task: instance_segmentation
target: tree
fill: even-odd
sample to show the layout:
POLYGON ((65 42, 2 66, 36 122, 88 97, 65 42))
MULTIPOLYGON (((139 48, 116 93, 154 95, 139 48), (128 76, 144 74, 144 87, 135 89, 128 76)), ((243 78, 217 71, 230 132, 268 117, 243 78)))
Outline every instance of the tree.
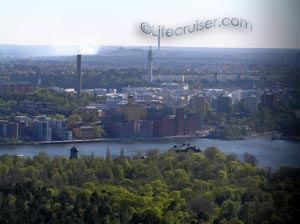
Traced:
POLYGON ((113 161, 111 155, 111 153, 110 148, 107 148, 106 151, 106 155, 105 159, 106 163, 111 164, 113 161))
POLYGON ((194 197, 193 199, 189 201, 187 205, 188 205, 189 209, 196 214, 197 214, 197 217, 202 219, 203 221, 207 221, 209 217, 215 213, 215 211, 213 203, 208 199, 204 198, 204 197, 199 195, 199 196, 194 197))
POLYGON ((235 218, 237 218, 240 206, 239 203, 233 201, 229 199, 229 200, 224 201, 221 206, 221 218, 226 218, 228 220, 235 218))
POLYGON ((283 168, 273 173, 267 178, 266 172, 262 169, 229 157, 214 148, 210 148, 205 155, 198 153, 177 153, 171 152, 159 153, 151 151, 148 158, 141 159, 139 155, 130 159, 118 157, 112 160, 109 148, 107 152, 107 159, 93 156, 82 156, 77 160, 70 160, 62 156, 52 158, 43 153, 31 158, 8 155, 0 156, 0 223, 14 223, 213 223, 217 224, 226 223, 238 224, 242 223, 298 223, 299 219, 298 205, 300 173, 299 169, 289 168, 283 168))
POLYGON ((208 147, 204 152, 204 153, 206 157, 207 158, 211 160, 214 160, 215 159, 217 155, 220 151, 218 148, 214 147, 208 147))
POLYGON ((121 148, 120 153, 120 158, 123 159, 125 158, 125 153, 124 148, 121 148))
POLYGON ((54 118, 58 120, 64 120, 65 118, 65 116, 61 114, 55 114, 54 118))
POLYGON ((103 136, 105 132, 103 126, 98 126, 94 127, 96 128, 96 137, 99 138, 103 137, 103 136))
POLYGON ((244 153, 243 156, 244 161, 247 163, 249 163, 254 166, 256 165, 258 161, 256 157, 255 156, 248 153, 244 153))
POLYGON ((81 122, 82 121, 82 117, 80 115, 76 114, 72 114, 72 115, 68 117, 68 121, 72 124, 76 123, 77 122, 81 122))
POLYGON ((158 208, 149 208, 140 213, 136 213, 133 218, 132 222, 135 223, 153 224, 160 224, 162 220, 161 219, 160 209, 158 208))

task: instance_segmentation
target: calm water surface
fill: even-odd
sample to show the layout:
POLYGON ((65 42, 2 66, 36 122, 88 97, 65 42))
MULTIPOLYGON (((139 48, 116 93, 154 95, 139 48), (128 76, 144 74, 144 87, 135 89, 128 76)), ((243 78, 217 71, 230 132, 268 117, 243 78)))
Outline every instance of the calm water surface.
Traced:
MULTIPOLYGON (((244 140, 236 140, 232 141, 212 139, 198 139, 188 140, 193 145, 197 146, 204 149, 210 146, 216 146, 225 153, 235 153, 241 158, 243 154, 247 152, 257 157, 258 161, 258 166, 277 168, 283 166, 300 167, 300 141, 278 140, 271 140, 270 136, 261 136, 255 138, 244 140)), ((80 149, 80 154, 89 155, 93 154, 100 156, 105 156, 107 147, 109 148, 112 155, 119 155, 121 149, 123 148, 126 155, 130 156, 134 155, 137 151, 144 151, 157 148, 165 152, 176 144, 180 144, 186 142, 187 140, 161 140, 157 141, 151 140, 128 142, 107 142, 87 143, 75 144, 43 145, 36 146, 32 145, 6 146, 0 146, 0 155, 7 154, 21 154, 25 156, 34 156, 40 152, 44 152, 51 156, 62 155, 68 157, 70 148, 76 146, 80 149)))

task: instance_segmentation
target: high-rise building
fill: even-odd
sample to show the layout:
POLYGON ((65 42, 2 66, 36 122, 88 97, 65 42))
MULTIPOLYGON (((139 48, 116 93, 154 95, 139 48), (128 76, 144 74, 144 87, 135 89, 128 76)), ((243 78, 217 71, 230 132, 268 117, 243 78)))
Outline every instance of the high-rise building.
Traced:
POLYGON ((148 74, 149 80, 152 84, 153 80, 153 58, 152 49, 150 45, 150 48, 148 52, 148 74))
POLYGON ((72 138, 72 133, 73 132, 69 131, 67 124, 67 120, 62 120, 52 119, 51 122, 52 135, 53 139, 58 140, 71 140, 72 138))
POLYGON ((175 120, 176 134, 179 135, 184 135, 186 133, 185 120, 184 109, 182 108, 176 108, 176 115, 175 120))
POLYGON ((230 112, 231 102, 231 97, 223 95, 224 96, 218 97, 217 102, 217 112, 222 113, 228 113, 230 112))
POLYGON ((105 130, 108 135, 112 138, 134 138, 136 134, 136 122, 129 122, 121 123, 113 122, 111 123, 105 127, 105 130))
POLYGON ((176 131, 175 128, 175 124, 174 119, 170 119, 169 117, 163 117, 163 118, 156 120, 154 120, 153 125, 153 136, 156 137, 160 137, 171 136, 175 135, 176 131))
POLYGON ((8 136, 9 138, 13 138, 17 140, 18 140, 18 123, 13 122, 9 122, 8 125, 8 136))
POLYGON ((245 111, 250 112, 248 113, 253 113, 257 111, 258 107, 258 101, 256 96, 255 95, 251 95, 248 97, 246 97, 244 103, 245 101, 245 111))
POLYGON ((191 107, 193 111, 204 111, 207 107, 209 104, 209 99, 208 97, 200 96, 195 96, 191 98, 190 103, 191 107))
POLYGON ((13 138, 17 140, 18 138, 18 123, 13 122, 9 122, 5 120, 0 120, 0 139, 1 137, 8 138, 13 138))
POLYGON ((117 109, 119 112, 124 114, 125 116, 125 120, 128 121, 137 121, 145 119, 147 115, 147 111, 143 108, 139 106, 136 104, 125 104, 123 105, 119 105, 117 109))
POLYGON ((47 121, 39 121, 35 120, 33 123, 32 128, 33 133, 32 137, 34 140, 41 141, 51 141, 52 139, 52 132, 51 127, 50 129, 47 121))
POLYGON ((32 137, 34 140, 41 141, 51 141, 52 139, 51 119, 45 116, 44 116, 36 116, 32 124, 32 137))
POLYGON ((144 138, 149 137, 153 137, 153 121, 145 120, 140 120, 142 121, 138 121, 137 128, 137 133, 138 137, 142 137, 144 138))
POLYGON ((197 119, 197 117, 196 113, 188 113, 186 119, 186 134, 194 134, 197 129, 199 125, 197 119))
POLYGON ((278 97, 276 93, 268 92, 264 92, 261 96, 261 109, 267 108, 271 110, 272 110, 278 107, 278 97))
POLYGON ((81 55, 77 55, 77 98, 79 99, 81 96, 82 80, 81 73, 81 55))

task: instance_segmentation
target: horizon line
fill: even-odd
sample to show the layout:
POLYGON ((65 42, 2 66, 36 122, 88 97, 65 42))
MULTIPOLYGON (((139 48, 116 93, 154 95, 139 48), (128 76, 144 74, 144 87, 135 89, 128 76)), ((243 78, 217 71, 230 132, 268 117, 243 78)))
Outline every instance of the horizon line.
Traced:
MULTIPOLYGON (((58 46, 73 47, 81 46, 100 47, 132 47, 147 48, 150 46, 148 45, 111 45, 83 44, 28 44, 10 43, 0 43, 0 47, 1 45, 14 46, 18 46, 37 47, 45 47, 58 46)), ((169 46, 160 46, 160 48, 193 48, 220 49, 268 49, 272 49, 277 50, 275 49, 282 50, 300 50, 300 46, 299 48, 285 47, 223 47, 203 46, 177 46, 171 45, 169 46)), ((151 45, 152 47, 156 47, 156 45, 151 45)))

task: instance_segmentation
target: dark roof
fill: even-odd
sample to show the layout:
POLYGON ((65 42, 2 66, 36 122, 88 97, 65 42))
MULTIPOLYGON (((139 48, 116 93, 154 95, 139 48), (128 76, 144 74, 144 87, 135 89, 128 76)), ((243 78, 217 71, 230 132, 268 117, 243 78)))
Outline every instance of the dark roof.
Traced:
POLYGON ((79 149, 76 147, 72 147, 71 150, 71 152, 79 152, 79 149))
POLYGON ((174 150, 176 152, 188 152, 190 150, 196 152, 201 152, 200 148, 199 148, 195 146, 191 146, 190 143, 183 143, 183 144, 178 146, 176 145, 172 146, 174 147, 169 150, 174 150))

